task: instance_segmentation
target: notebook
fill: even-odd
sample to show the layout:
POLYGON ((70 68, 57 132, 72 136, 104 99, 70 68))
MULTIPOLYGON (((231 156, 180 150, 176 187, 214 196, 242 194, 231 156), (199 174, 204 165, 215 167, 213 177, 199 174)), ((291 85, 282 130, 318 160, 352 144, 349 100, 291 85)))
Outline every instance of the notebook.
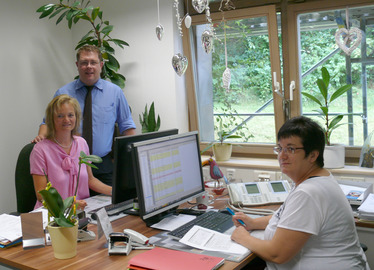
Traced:
POLYGON ((211 256, 180 251, 156 247, 155 248, 142 253, 132 258, 129 262, 128 269, 134 269, 139 270, 143 269, 158 270, 176 270, 174 269, 183 270, 208 270, 218 269, 224 262, 223 258, 211 256))

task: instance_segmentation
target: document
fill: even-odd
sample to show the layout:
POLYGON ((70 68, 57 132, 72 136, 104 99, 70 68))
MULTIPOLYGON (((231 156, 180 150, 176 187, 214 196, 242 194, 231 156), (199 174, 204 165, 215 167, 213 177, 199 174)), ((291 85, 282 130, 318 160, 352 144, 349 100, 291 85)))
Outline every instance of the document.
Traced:
POLYGON ((224 234, 208 229, 196 225, 191 228, 183 238, 178 241, 182 243, 199 249, 224 252, 236 254, 240 254, 251 253, 248 249, 232 240, 230 235, 224 234))
POLYGON ((362 212, 370 213, 374 214, 374 194, 372 193, 368 195, 368 196, 362 204, 358 208, 359 211, 362 212))
POLYGON ((150 226, 153 228, 167 231, 171 231, 179 227, 196 218, 196 216, 183 214, 178 214, 180 215, 172 215, 163 219, 159 222, 150 226))
POLYGON ((7 214, 1 214, 0 217, 0 242, 4 243, 16 241, 18 239, 22 237, 21 221, 19 216, 15 216, 7 214))

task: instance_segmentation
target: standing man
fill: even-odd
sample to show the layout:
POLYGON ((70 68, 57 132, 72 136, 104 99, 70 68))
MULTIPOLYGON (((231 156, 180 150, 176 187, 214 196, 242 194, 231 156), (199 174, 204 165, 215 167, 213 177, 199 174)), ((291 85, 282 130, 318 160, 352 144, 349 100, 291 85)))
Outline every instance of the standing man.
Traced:
MULTIPOLYGON (((106 184, 112 186, 112 181, 113 163, 110 154, 112 148, 113 136, 115 128, 115 123, 117 123, 121 135, 134 135, 136 126, 132 118, 129 106, 121 88, 110 82, 100 78, 103 65, 103 61, 101 53, 98 47, 91 45, 85 45, 78 50, 76 57, 77 59, 76 64, 79 74, 79 79, 69 83, 57 90, 54 97, 63 94, 67 94, 77 99, 81 107, 83 113, 82 128, 82 135, 86 140, 90 149, 90 153, 99 156, 103 159, 103 163, 95 164, 99 170, 93 170, 94 176, 106 184)), ((44 120, 39 129, 38 136, 32 141, 37 143, 45 138, 47 129, 44 120)))

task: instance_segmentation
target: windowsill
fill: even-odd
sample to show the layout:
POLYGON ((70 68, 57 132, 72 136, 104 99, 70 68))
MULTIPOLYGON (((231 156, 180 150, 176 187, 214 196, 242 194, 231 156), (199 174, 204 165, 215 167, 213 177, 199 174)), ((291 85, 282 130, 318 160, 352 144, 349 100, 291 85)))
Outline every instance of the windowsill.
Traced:
MULTIPOLYGON (((254 158, 250 158, 232 157, 227 161, 219 161, 217 162, 219 166, 238 168, 247 169, 258 169, 278 171, 279 167, 278 161, 276 159, 254 158)), ((347 175, 357 175, 374 176, 374 169, 372 168, 359 167, 359 166, 346 165, 345 167, 337 169, 327 169, 332 173, 342 174, 347 175)), ((202 156, 202 161, 207 159, 211 156, 202 156)))

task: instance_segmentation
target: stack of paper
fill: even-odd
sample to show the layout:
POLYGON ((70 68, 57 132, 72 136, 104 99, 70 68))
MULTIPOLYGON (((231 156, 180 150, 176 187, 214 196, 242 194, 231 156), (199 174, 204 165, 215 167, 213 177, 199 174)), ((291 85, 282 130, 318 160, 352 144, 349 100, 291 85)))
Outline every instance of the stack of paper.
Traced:
POLYGON ((22 240, 22 233, 20 217, 6 214, 1 214, 0 217, 0 248, 4 248, 20 243, 22 240))
POLYGON ((358 211, 360 220, 367 221, 373 221, 374 223, 374 194, 372 193, 370 194, 369 194, 365 201, 362 203, 360 207, 358 207, 358 211))

